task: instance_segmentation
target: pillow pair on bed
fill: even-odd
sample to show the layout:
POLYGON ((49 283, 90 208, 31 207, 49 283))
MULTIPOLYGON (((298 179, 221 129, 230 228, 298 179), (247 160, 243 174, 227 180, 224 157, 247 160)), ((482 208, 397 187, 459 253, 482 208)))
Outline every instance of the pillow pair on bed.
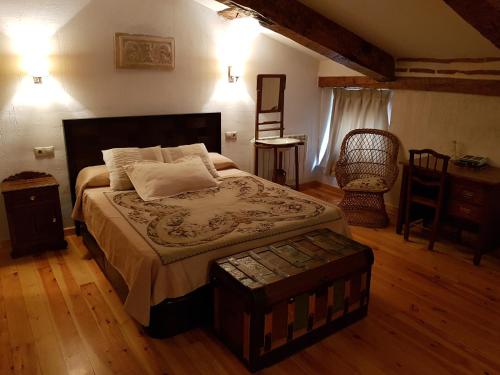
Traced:
MULTIPOLYGON (((216 178, 220 176, 216 171, 231 168, 237 168, 236 164, 231 160, 217 153, 208 153, 204 144, 194 144, 161 149, 160 146, 141 149, 137 148, 118 148, 103 151, 103 158, 109 173, 109 185, 114 190, 130 190, 134 188, 142 199, 147 201, 178 194, 187 191, 194 191, 217 186, 216 178)), ((103 173, 99 169, 99 174, 103 173)))
POLYGON ((213 163, 210 159, 208 152, 204 144, 193 144, 161 149, 160 146, 145 148, 132 147, 124 148, 116 148, 102 151, 104 161, 109 171, 110 181, 110 185, 113 190, 128 190, 133 189, 133 185, 129 177, 125 171, 124 167, 130 164, 141 161, 154 161, 171 163, 183 157, 191 155, 199 156, 210 173, 213 177, 217 178, 218 174, 213 163))

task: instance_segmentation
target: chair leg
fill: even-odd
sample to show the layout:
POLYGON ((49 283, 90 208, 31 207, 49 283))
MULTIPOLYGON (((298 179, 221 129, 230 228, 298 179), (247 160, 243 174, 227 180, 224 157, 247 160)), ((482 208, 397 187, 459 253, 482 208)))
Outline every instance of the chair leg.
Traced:
POLYGON ((428 250, 433 250, 434 244, 437 238, 439 226, 440 216, 440 210, 439 207, 436 211, 435 216, 433 222, 430 238, 428 246, 428 250))
POLYGON ((487 242, 485 242, 485 238, 484 233, 480 233, 480 238, 482 238, 482 239, 478 245, 477 243, 474 254, 473 263, 475 266, 479 266, 480 264, 483 253, 485 253, 487 249, 487 242))
POLYGON ((429 249, 427 250, 433 251, 434 244, 435 242, 434 234, 434 230, 433 228, 431 235, 431 239, 430 237, 429 243, 427 248, 429 249))
POLYGON ((407 203, 405 209, 405 213, 404 232, 404 240, 407 241, 409 240, 410 228, 410 212, 411 204, 409 200, 407 200, 407 203))
POLYGON ((479 266, 481 261, 482 253, 480 250, 477 250, 474 255, 473 262, 473 263, 475 266, 479 266))

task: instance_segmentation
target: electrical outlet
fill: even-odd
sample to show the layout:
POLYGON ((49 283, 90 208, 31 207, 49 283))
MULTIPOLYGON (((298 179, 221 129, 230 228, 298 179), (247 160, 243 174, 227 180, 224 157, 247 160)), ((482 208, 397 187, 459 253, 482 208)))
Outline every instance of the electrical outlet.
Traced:
POLYGON ((54 157, 54 146, 47 146, 45 147, 34 147, 33 150, 35 157, 35 158, 39 159, 52 158, 54 157))
POLYGON ((229 132, 225 132, 225 137, 226 141, 236 141, 237 139, 237 134, 239 134, 235 131, 227 131, 229 132))

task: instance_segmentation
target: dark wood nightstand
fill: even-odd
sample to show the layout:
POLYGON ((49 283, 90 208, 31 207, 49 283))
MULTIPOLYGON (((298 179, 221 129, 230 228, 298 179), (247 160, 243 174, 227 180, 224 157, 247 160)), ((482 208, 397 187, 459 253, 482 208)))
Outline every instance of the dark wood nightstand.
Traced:
POLYGON ((4 198, 9 226, 12 251, 10 255, 14 258, 47 250, 66 249, 67 243, 64 239, 64 234, 58 188, 58 183, 52 175, 36 172, 22 172, 6 179, 1 183, 1 188, 4 198))

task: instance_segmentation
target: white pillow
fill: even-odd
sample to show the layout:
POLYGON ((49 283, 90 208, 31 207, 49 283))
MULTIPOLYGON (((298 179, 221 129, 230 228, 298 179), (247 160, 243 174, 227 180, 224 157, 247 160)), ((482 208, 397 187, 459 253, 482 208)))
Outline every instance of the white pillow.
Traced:
POLYGON ((161 146, 153 146, 155 147, 139 148, 139 151, 141 155, 142 160, 148 160, 155 161, 164 162, 163 156, 161 150, 161 146))
POLYGON ((209 157, 217 171, 228 169, 232 168, 239 169, 238 165, 232 160, 227 157, 220 154, 219 153, 209 152, 209 157))
POLYGON ((219 175, 213 163, 210 158, 208 151, 203 143, 196 144, 186 145, 176 147, 162 148, 162 152, 165 163, 170 163, 175 161, 186 156, 193 155, 199 156, 203 162, 207 169, 213 177, 217 178, 219 175))
POLYGON ((123 168, 124 166, 138 161, 147 160, 155 160, 163 163, 163 158, 160 145, 155 147, 143 148, 141 149, 136 147, 126 148, 116 148, 102 151, 103 155, 103 159, 109 172, 110 184, 111 189, 116 190, 129 190, 133 189, 132 183, 123 168))
POLYGON ((173 196, 181 193, 201 190, 218 186, 217 182, 211 175, 200 158, 192 158, 192 159, 176 163, 156 163, 136 162, 128 165, 124 168, 134 187, 138 195, 145 201, 151 201, 157 199, 173 196))

